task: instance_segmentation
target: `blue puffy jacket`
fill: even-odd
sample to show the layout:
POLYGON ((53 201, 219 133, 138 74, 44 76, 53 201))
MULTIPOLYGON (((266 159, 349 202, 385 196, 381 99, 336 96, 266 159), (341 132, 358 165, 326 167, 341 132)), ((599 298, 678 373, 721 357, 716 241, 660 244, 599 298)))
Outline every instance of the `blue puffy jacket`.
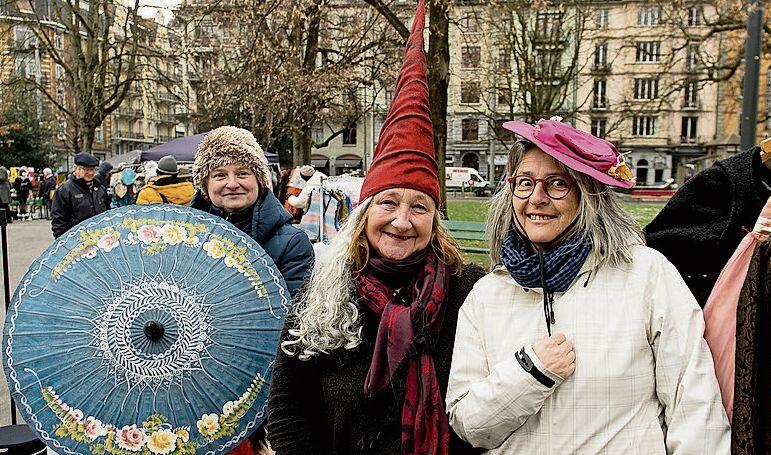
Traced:
POLYGON ((268 191, 263 192, 253 207, 251 217, 247 215, 246 223, 237 218, 240 214, 227 216, 202 195, 199 190, 192 201, 191 207, 217 215, 233 223, 253 238, 266 252, 273 260, 286 283, 290 293, 293 297, 309 274, 313 265, 314 255, 312 246, 307 235, 290 224, 292 217, 283 207, 272 193, 268 191))

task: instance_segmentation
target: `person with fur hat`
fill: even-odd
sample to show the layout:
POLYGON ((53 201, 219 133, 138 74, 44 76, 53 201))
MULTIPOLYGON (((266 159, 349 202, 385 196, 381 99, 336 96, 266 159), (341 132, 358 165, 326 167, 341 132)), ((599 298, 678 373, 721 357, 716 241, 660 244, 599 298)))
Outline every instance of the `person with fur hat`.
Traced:
POLYGON ((217 215, 229 221, 257 241, 273 260, 284 279, 290 293, 294 295, 310 271, 314 257, 311 243, 306 234, 290 225, 291 215, 285 211, 270 189, 270 176, 267 160, 253 135, 247 130, 230 126, 224 126, 213 130, 204 137, 197 150, 193 167, 193 181, 198 190, 191 203, 191 207, 217 215))
POLYGON ((463 439, 494 454, 529 453, 627 453, 694 453, 729 454, 730 428, 722 404, 710 353, 703 338, 704 322, 700 307, 673 265, 660 253, 646 246, 640 226, 621 206, 609 186, 628 188, 634 185, 632 173, 613 144, 553 118, 533 125, 513 120, 502 126, 520 136, 509 155, 506 183, 493 198, 488 217, 492 271, 475 285, 460 312, 447 396, 450 423, 463 439))
POLYGON ((420 0, 393 101, 381 132, 372 165, 362 187, 361 203, 350 216, 295 302, 292 314, 287 318, 271 383, 268 411, 268 439, 278 455, 371 453, 376 454, 460 454, 474 450, 455 435, 449 426, 444 404, 457 316, 461 303, 484 270, 474 265, 463 265, 458 246, 439 222, 440 196, 429 107, 423 37, 425 6, 420 0))
POLYGON ((143 187, 137 195, 135 204, 169 203, 183 205, 189 205, 195 194, 195 189, 192 182, 178 178, 178 165, 176 160, 172 155, 167 155, 159 160, 157 168, 157 177, 150 183, 143 187))
POLYGON ((106 191, 95 179, 96 170, 100 160, 88 152, 81 152, 74 156, 74 167, 71 178, 60 186, 55 192, 52 203, 52 221, 51 225, 54 238, 58 238, 74 226, 89 218, 106 211, 109 207, 105 205, 106 191))

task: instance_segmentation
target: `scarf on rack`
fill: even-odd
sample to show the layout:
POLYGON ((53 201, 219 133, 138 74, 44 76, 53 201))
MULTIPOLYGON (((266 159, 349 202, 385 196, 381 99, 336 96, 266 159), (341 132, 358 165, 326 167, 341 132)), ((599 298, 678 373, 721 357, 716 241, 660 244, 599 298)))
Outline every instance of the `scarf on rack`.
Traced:
MULTIPOLYGON (((579 234, 573 234, 552 250, 544 253, 544 267, 543 274, 545 278, 546 292, 564 292, 569 288, 583 265, 592 247, 591 242, 583 239, 579 234)), ((527 243, 516 230, 512 229, 502 245, 500 255, 503 264, 517 283, 526 288, 543 288, 539 256, 536 252, 530 252, 527 243)))
POLYGON ((401 365, 406 364, 407 368, 405 397, 402 409, 402 453, 410 455, 437 454, 446 455, 449 451, 449 425, 431 351, 431 344, 441 330, 445 312, 446 290, 449 284, 449 276, 445 265, 426 250, 403 261, 394 261, 381 258, 371 258, 367 267, 357 277, 357 292, 365 304, 380 317, 373 356, 364 386, 364 394, 369 397, 386 388, 401 365))

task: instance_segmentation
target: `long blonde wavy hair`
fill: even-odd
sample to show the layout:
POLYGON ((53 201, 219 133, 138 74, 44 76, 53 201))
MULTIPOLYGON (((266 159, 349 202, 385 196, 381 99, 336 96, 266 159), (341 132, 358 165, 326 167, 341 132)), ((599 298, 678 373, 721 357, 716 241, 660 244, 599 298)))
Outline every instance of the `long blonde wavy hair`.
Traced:
MULTIPOLYGON (((288 330, 289 336, 281 344, 282 350, 289 355, 296 355, 302 360, 308 360, 316 356, 329 353, 340 348, 348 350, 353 349, 362 342, 361 332, 362 326, 355 284, 356 274, 364 269, 369 261, 370 249, 365 230, 372 198, 368 198, 352 212, 323 256, 318 259, 306 288, 294 305, 290 318, 294 318, 294 326, 288 330)), ((436 210, 429 247, 454 275, 460 275, 462 267, 462 259, 458 245, 441 223, 438 210, 436 210)))
MULTIPOLYGON (((604 184, 591 177, 573 170, 559 163, 562 167, 577 183, 579 198, 578 216, 573 230, 592 242, 596 268, 606 265, 618 266, 632 262, 632 246, 637 245, 645 245, 645 240, 641 227, 632 216, 621 207, 618 196, 604 184)), ((493 197, 487 219, 486 235, 489 240, 491 264, 495 266, 501 264, 500 252, 502 244, 513 225, 513 196, 504 179, 493 197)), ((513 174, 528 151, 535 147, 532 143, 525 141, 517 141, 511 150, 507 159, 506 177, 513 174)))

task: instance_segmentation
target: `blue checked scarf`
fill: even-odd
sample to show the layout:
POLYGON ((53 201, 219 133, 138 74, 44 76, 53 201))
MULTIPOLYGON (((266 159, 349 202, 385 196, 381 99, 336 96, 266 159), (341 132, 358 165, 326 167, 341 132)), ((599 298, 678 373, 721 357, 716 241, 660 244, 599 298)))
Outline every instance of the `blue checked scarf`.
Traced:
MULTIPOLYGON (((589 240, 582 242, 581 235, 574 234, 551 251, 544 253, 544 264, 547 292, 565 292, 574 280, 593 246, 589 240)), ((525 241, 516 230, 512 229, 502 245, 500 254, 502 262, 517 283, 526 288, 542 288, 540 267, 538 254, 534 252, 529 252, 525 241)))

